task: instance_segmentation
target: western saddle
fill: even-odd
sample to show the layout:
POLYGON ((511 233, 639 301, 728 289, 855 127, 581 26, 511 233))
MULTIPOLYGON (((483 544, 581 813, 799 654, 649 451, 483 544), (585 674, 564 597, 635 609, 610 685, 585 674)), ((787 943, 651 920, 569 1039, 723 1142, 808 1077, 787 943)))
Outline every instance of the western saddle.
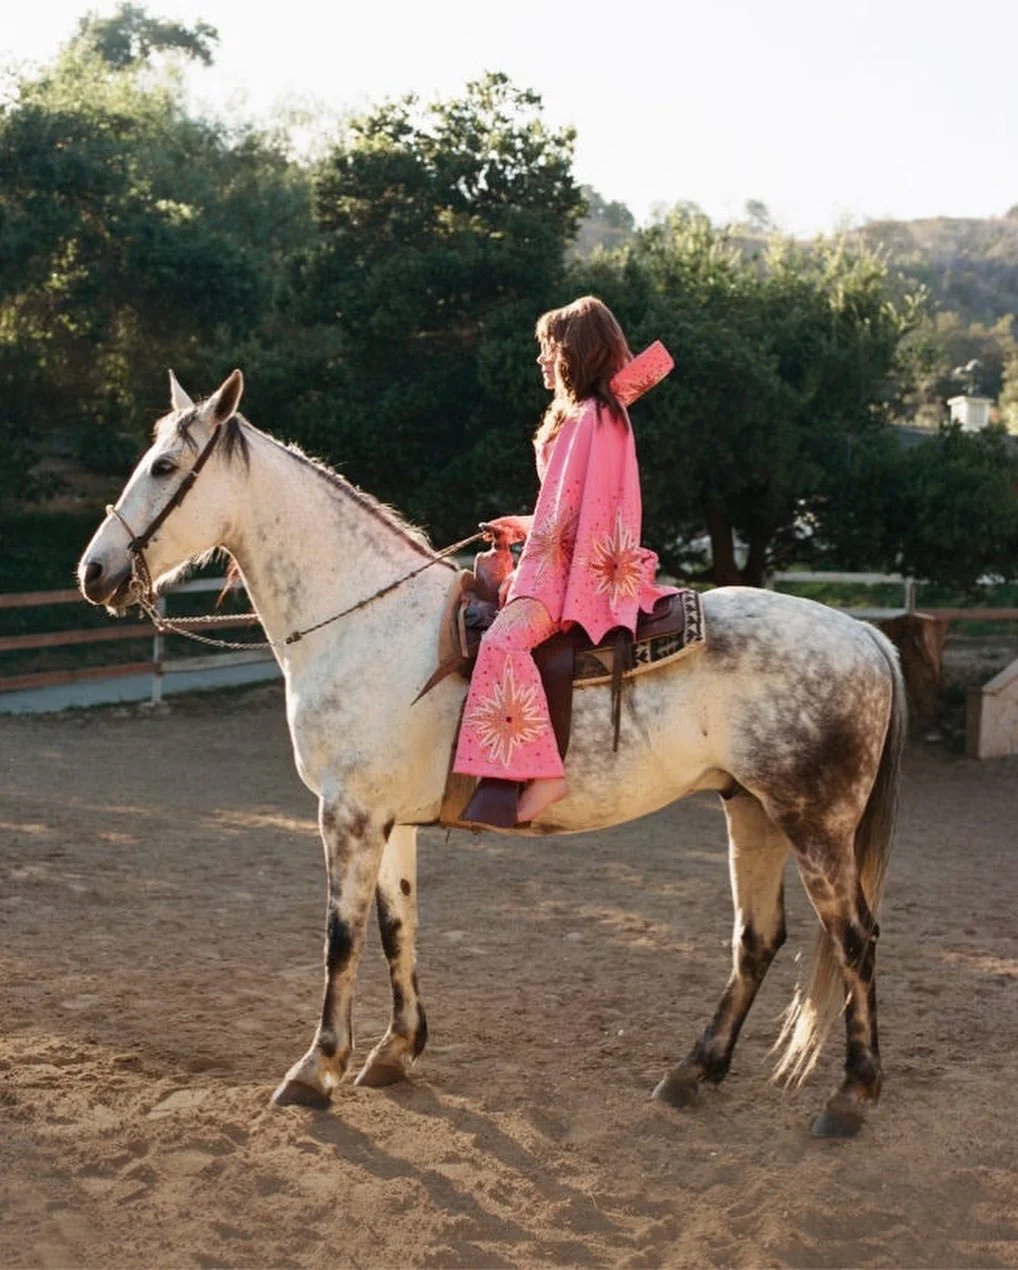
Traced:
MULTIPOLYGON (((614 749, 618 747, 623 682, 701 648, 705 639, 702 599, 697 592, 687 587, 658 601, 652 613, 639 613, 635 637, 622 627, 612 631, 595 647, 579 625, 553 636, 532 650, 541 677, 559 752, 564 760, 570 737, 573 691, 578 688, 611 683, 611 705, 614 735, 614 749)), ((499 607, 497 593, 487 586, 481 571, 462 570, 450 590, 440 635, 439 664, 417 696, 417 701, 451 673, 469 680, 483 634, 493 622, 499 607)), ((495 795, 488 815, 462 820, 461 815, 477 785, 477 779, 450 773, 439 821, 443 825, 477 828, 479 822, 499 828, 510 828, 516 822, 512 813, 517 793, 517 782, 485 780, 495 795)))

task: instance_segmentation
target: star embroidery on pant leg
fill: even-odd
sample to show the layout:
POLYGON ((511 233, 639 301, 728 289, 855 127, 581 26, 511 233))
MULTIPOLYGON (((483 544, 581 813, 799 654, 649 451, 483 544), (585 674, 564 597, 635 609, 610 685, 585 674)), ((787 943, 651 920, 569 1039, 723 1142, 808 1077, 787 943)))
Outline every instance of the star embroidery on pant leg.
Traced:
POLYGON ((573 512, 564 512, 534 526, 527 539, 527 555, 534 563, 534 583, 540 583, 546 575, 557 576, 564 572, 572 561, 577 531, 577 514, 573 512))
POLYGON ((512 661, 507 661, 500 680, 494 683, 488 696, 476 702, 467 713, 464 723, 475 731, 489 761, 502 767, 508 768, 518 747, 540 738, 544 721, 536 685, 516 685, 512 661))
POLYGON ((639 548, 634 535, 624 523, 621 508, 617 511, 613 531, 593 541, 587 564, 594 581, 596 593, 607 595, 612 607, 618 606, 622 601, 638 597, 642 588, 642 565, 639 548))

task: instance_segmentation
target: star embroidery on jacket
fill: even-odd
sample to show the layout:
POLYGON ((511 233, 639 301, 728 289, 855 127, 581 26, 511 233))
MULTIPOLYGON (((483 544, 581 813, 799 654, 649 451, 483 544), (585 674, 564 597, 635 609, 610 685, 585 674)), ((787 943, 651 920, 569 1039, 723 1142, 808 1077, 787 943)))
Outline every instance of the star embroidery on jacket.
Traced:
POLYGON ((613 531, 593 541, 588 563, 597 593, 607 595, 611 606, 616 607, 623 601, 639 597, 642 587, 643 573, 639 547, 634 536, 624 523, 621 508, 617 510, 613 531))
POLYGON ((516 685, 512 661, 506 661, 501 679, 494 683, 488 696, 476 702, 465 716, 465 724, 475 731, 489 761, 503 767, 508 767, 518 747, 540 738, 544 721, 536 685, 516 685))
POLYGON ((534 583, 540 583, 546 575, 557 576, 564 572, 572 561, 577 531, 577 512, 564 512, 533 526, 527 540, 527 553, 534 566, 534 583))

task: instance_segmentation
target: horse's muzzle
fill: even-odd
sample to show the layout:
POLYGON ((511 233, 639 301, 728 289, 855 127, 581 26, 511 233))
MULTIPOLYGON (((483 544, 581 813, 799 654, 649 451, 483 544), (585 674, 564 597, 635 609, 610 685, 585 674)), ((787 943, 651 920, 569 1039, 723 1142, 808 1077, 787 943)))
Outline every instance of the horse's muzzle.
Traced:
POLYGON ((79 584, 83 595, 90 603, 116 608, 121 607, 127 599, 132 587, 132 571, 129 564, 115 571, 108 571, 98 560, 88 560, 79 571, 79 584))

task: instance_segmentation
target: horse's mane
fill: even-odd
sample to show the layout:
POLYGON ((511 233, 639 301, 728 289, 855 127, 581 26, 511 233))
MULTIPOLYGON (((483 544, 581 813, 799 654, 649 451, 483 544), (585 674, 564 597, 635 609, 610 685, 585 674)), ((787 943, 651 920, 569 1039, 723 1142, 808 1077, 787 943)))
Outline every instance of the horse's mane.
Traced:
POLYGON ((370 513, 409 540, 417 548, 430 556, 436 553, 425 532, 410 522, 396 509, 378 499, 373 495, 356 486, 322 460, 308 455, 294 442, 284 444, 268 437, 274 444, 325 479, 346 495, 362 506, 370 513))
MULTIPOLYGON (((436 554, 425 532, 407 520, 394 508, 354 485, 322 460, 306 454, 296 442, 284 443, 259 429, 239 413, 232 416, 223 426, 222 444, 225 456, 230 460, 239 455, 247 467, 249 462, 250 444, 247 430, 256 433, 327 481, 344 495, 350 498, 429 557, 436 554)), ((192 448, 197 448, 197 443, 191 433, 191 428, 200 416, 200 406, 193 409, 166 416, 157 423, 156 431, 172 426, 177 434, 192 448)))

